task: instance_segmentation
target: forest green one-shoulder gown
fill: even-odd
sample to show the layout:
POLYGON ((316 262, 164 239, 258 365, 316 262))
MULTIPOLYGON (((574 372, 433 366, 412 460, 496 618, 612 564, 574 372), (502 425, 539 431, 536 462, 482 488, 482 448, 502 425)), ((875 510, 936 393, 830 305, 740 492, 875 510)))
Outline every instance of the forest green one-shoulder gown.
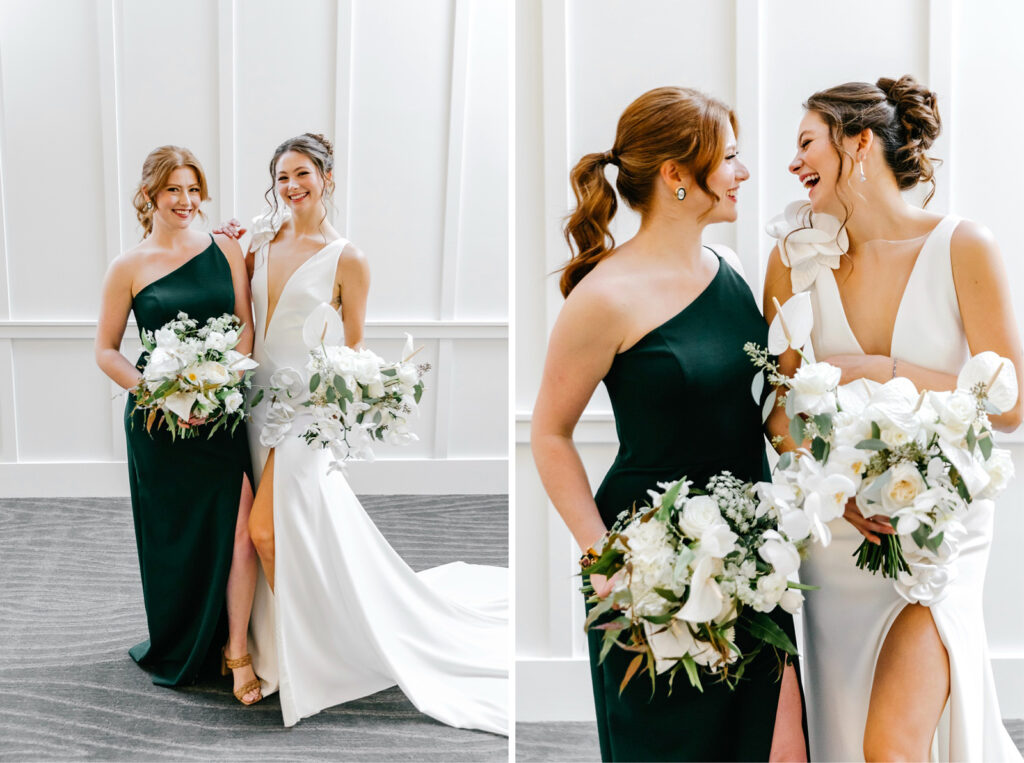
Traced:
MULTIPOLYGON (((719 257, 719 270, 707 288, 681 312, 653 330, 615 358, 604 380, 612 403, 620 447, 618 455, 594 497, 606 525, 610 527, 619 512, 648 501, 647 489, 657 489, 657 483, 687 477, 700 489, 712 475, 727 469, 743 481, 769 480, 760 409, 751 397, 750 386, 755 370, 742 347, 750 340, 765 346, 768 328, 744 279, 719 257)), ((598 665, 602 632, 593 629, 588 636, 602 759, 614 761, 693 761, 768 760, 780 687, 775 655, 767 648, 749 666, 736 690, 703 676, 703 694, 691 687, 683 673, 676 677, 669 696, 667 675, 659 676, 653 698, 647 673, 640 672, 619 696, 619 686, 633 654, 616 648, 598 665)), ((778 608, 773 616, 795 640, 792 618, 778 608)), ((738 646, 746 653, 747 641, 738 633, 738 646)))
MULTIPOLYGON (((149 639, 129 649, 131 657, 152 674, 154 684, 170 686, 195 682, 202 672, 213 668, 227 636, 225 590, 231 563, 240 496, 244 477, 252 477, 245 425, 239 425, 232 436, 224 427, 208 440, 205 432, 195 438, 173 440, 166 429, 154 426, 151 433, 146 433, 144 412, 132 413, 134 398, 130 394, 125 412, 128 470, 149 639)), ((143 288, 133 299, 132 309, 139 327, 155 331, 183 311, 203 325, 207 318, 234 312, 235 298, 229 263, 213 241, 208 248, 178 268, 143 288)), ((144 351, 136 366, 143 370, 149 356, 144 351)))

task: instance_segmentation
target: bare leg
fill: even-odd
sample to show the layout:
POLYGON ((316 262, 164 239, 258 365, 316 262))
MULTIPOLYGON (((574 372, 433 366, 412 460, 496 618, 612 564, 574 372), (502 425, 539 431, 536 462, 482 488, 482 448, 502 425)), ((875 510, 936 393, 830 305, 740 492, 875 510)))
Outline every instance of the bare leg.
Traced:
POLYGON ((769 760, 773 763, 789 762, 796 763, 804 763, 808 760, 802 724, 803 712, 798 680, 795 668, 791 665, 787 665, 784 670, 778 703, 772 743, 769 760))
MULTIPOLYGON (((247 529, 253 500, 252 488, 247 477, 243 477, 243 482, 235 532, 232 562, 227 584, 226 596, 229 633, 226 655, 228 659, 238 659, 248 653, 247 635, 257 576, 257 557, 247 529)), ((235 691, 256 678, 252 665, 232 670, 235 691)), ((257 687, 244 695, 244 701, 249 704, 259 698, 261 692, 257 687)))
POLYGON ((928 760, 932 739, 950 691, 949 660, 929 608, 914 604, 906 606, 897 618, 885 640, 876 665, 864 738, 864 753, 866 761, 913 761, 928 760))
POLYGON ((275 452, 272 448, 265 465, 249 518, 249 533, 257 552, 270 588, 274 590, 274 566, 275 556, 273 510, 273 485, 275 452))

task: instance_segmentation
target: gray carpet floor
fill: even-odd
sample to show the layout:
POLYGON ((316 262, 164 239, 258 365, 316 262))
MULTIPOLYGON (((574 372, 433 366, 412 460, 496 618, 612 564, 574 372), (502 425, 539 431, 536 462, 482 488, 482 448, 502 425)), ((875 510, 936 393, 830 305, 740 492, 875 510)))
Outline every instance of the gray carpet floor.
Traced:
MULTIPOLYGON (((516 725, 516 761, 524 763, 534 761, 558 761, 566 763, 601 760, 595 723, 573 722, 561 722, 559 723, 520 723, 516 725)), ((1015 744, 1024 754, 1024 720, 1006 720, 1004 722, 1015 744)))
MULTIPOLYGON (((246 709, 231 696, 229 679, 182 689, 158 688, 129 658, 126 649, 147 637, 130 506, 127 499, 85 499, 0 499, 0 760, 216 760, 507 761, 508 739, 492 734, 450 728, 418 712, 397 688, 323 711, 290 729, 283 728, 277 695, 246 709)), ((507 496, 370 496, 362 503, 393 546, 416 570, 455 560, 507 566, 507 496)))

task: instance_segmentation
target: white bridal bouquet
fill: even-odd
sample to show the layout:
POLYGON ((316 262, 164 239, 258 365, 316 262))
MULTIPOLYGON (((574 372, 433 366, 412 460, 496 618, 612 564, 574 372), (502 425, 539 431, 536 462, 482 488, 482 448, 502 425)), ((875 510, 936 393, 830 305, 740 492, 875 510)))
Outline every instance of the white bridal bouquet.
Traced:
POLYGON ((146 429, 150 432, 155 424, 164 423, 173 437, 194 437, 204 432, 210 437, 223 426, 233 431, 245 417, 245 393, 251 386, 251 370, 259 364, 236 350, 244 326, 236 316, 229 314, 209 318, 202 328, 184 312, 179 312, 176 319, 168 322, 154 333, 144 329, 140 333, 142 342, 149 355, 142 380, 134 390, 135 410, 148 410, 146 429), (197 419, 203 420, 201 425, 188 423, 197 419))
POLYGON ((593 597, 585 628, 603 630, 602 661, 614 645, 636 653, 621 682, 621 691, 645 663, 653 685, 657 674, 669 672, 670 682, 678 671, 684 669, 692 685, 701 690, 700 672, 716 675, 733 688, 747 665, 766 644, 782 653, 796 654, 796 646, 768 614, 778 606, 792 613, 798 611, 803 600, 801 585, 787 581, 800 565, 799 546, 788 535, 808 537, 803 513, 791 511, 785 518, 769 495, 770 485, 744 483, 726 471, 711 478, 704 491, 692 489, 687 479, 658 484, 661 492, 649 491, 652 504, 620 514, 585 573, 610 576, 614 588, 603 600, 593 597), (742 655, 734 640, 737 627, 751 634, 758 646, 742 655))
MULTIPOLYGON (((974 500, 996 496, 1014 475, 1009 451, 994 447, 988 414, 1009 410, 1016 402, 1018 392, 1014 364, 992 352, 979 353, 965 364, 952 391, 919 391, 907 378, 895 378, 883 384, 863 379, 840 387, 841 370, 826 363, 814 362, 808 341, 813 318, 809 295, 802 291, 778 309, 766 350, 751 343, 744 347, 759 369, 752 392, 759 400, 766 379, 772 386, 789 388, 784 401, 792 440, 802 447, 780 458, 773 488, 776 500, 787 509, 801 509, 806 513, 813 537, 826 546, 832 539, 827 523, 842 515, 851 496, 864 517, 883 515, 891 521, 896 535, 882 535, 880 546, 864 540, 856 552, 856 565, 893 579, 897 590, 908 602, 930 604, 942 598, 946 584, 955 578, 960 545, 966 533, 963 522, 974 500), (790 347, 797 349, 804 361, 791 379, 782 374, 772 358, 790 347)), ((766 416, 775 400, 774 391, 765 406, 766 416)))
MULTIPOLYGON (((356 350, 343 345, 343 325, 337 311, 325 303, 316 308, 304 323, 303 338, 310 353, 304 369, 280 368, 270 377, 270 409, 259 439, 265 447, 275 447, 292 431, 298 410, 307 409, 309 421, 298 435, 311 446, 330 449, 334 459, 330 470, 340 469, 343 461, 353 458, 373 460, 373 442, 403 445, 418 439, 409 429, 408 420, 417 410, 424 388, 422 377, 430 368, 429 364, 414 365, 409 361, 414 354, 412 338, 408 333, 402 362, 389 363, 368 349, 356 350)), ((253 401, 254 406, 263 397, 263 390, 259 390, 253 401)))

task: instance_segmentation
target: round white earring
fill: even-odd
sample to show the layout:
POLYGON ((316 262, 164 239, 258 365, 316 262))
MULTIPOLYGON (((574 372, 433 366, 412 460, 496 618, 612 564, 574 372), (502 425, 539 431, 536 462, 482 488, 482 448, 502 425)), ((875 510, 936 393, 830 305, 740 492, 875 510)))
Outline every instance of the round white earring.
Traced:
POLYGON ((867 179, 864 172, 863 160, 859 160, 859 180, 862 182, 866 182, 867 179))
POLYGON ((686 198, 686 189, 681 186, 676 189, 676 196, 677 200, 682 201, 686 198))

